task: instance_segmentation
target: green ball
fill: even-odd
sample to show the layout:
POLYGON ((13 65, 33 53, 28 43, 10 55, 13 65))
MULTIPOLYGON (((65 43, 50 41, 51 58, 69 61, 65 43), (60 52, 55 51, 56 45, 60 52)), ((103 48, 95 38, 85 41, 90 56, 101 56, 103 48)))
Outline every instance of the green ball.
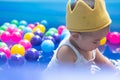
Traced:
POLYGON ((49 31, 53 31, 54 33, 58 33, 58 30, 55 28, 50 28, 49 31))
POLYGON ((21 25, 17 27, 21 30, 25 29, 25 26, 23 25, 21 25))
POLYGON ((50 36, 55 33, 52 31, 47 31, 45 34, 45 36, 50 36))
POLYGON ((18 26, 19 24, 18 20, 13 20, 12 19, 11 24, 14 24, 18 26))
POLYGON ((0 28, 0 33, 1 35, 4 31, 5 30, 1 30, 0 28))
POLYGON ((6 43, 2 42, 0 42, 0 47, 8 47, 6 43))
POLYGON ((1 30, 5 31, 8 27, 4 25, 0 27, 0 31, 1 30))

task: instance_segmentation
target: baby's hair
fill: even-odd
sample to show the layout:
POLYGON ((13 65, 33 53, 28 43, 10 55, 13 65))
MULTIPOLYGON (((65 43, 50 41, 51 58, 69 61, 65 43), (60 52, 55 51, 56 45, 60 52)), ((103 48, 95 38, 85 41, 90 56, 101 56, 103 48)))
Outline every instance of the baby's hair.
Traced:
MULTIPOLYGON (((92 8, 94 8, 95 0, 84 0, 84 2, 92 8)), ((71 4, 71 10, 73 10, 77 2, 78 1, 80 0, 77 0, 71 4)))

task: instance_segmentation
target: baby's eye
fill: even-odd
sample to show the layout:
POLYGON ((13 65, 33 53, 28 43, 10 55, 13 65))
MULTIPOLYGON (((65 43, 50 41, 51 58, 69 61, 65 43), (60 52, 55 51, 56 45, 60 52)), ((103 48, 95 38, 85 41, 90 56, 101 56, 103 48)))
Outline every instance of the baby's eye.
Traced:
POLYGON ((93 44, 97 44, 97 42, 93 42, 93 44))
POLYGON ((97 44, 101 41, 94 41, 93 44, 97 44))

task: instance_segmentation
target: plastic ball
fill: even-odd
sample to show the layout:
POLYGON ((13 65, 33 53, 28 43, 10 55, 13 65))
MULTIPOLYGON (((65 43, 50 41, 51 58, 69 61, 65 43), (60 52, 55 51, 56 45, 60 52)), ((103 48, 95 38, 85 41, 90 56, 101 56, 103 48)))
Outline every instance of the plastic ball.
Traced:
POLYGON ((55 47, 54 43, 50 40, 44 40, 41 44, 41 50, 44 52, 52 52, 53 51, 55 47))
POLYGON ((35 28, 34 27, 32 31, 33 33, 37 31, 43 32, 39 29, 41 28, 36 27, 35 28))
POLYGON ((26 27, 22 30, 24 34, 30 32, 32 32, 32 29, 28 27, 26 27))
POLYGON ((0 35, 5 31, 0 29, 0 35))
POLYGON ((22 38, 22 36, 20 32, 13 32, 11 35, 11 40, 14 42, 18 43, 22 38))
POLYGON ((12 24, 18 25, 19 24, 18 20, 12 20, 11 23, 12 24))
POLYGON ((51 28, 47 31, 51 31, 55 33, 58 33, 58 30, 57 29, 52 27, 53 28, 51 28))
POLYGON ((55 39, 56 43, 59 43, 61 40, 60 35, 57 33, 56 33, 51 36, 55 39))
POLYGON ((66 26, 62 25, 61 24, 58 28, 58 34, 61 34, 64 29, 66 29, 66 26))
POLYGON ((28 27, 32 29, 36 27, 35 26, 34 24, 28 24, 27 28, 28 27))
POLYGON ((6 43, 2 42, 0 42, 0 47, 8 47, 6 43))
POLYGON ((4 25, 3 24, 0 28, 1 30, 6 31, 6 30, 8 27, 4 25))
POLYGON ((36 35, 32 37, 30 41, 33 46, 39 46, 41 44, 42 40, 40 36, 36 35))
POLYGON ((35 50, 37 49, 31 48, 27 50, 25 54, 25 59, 30 62, 34 62, 38 60, 39 56, 39 51, 35 50))
POLYGON ((35 30, 34 35, 38 35, 42 38, 44 34, 40 31, 36 31, 35 30))
POLYGON ((55 31, 50 31, 52 30, 48 31, 45 33, 45 36, 50 36, 56 33, 53 32, 55 31))
POLYGON ((62 40, 67 37, 70 36, 70 32, 66 29, 64 29, 61 34, 61 36, 60 34, 61 40, 62 40))
POLYGON ((9 26, 11 24, 8 22, 6 22, 2 25, 9 26))
POLYGON ((23 31, 20 29, 16 28, 14 32, 18 32, 22 35, 21 36, 23 35, 23 31))
POLYGON ((5 53, 7 58, 9 58, 11 55, 10 49, 7 47, 0 47, 0 52, 4 52, 5 53))
POLYGON ((19 44, 16 44, 12 46, 11 49, 11 54, 19 54, 23 56, 24 56, 25 52, 25 49, 23 45, 19 44))
POLYGON ((17 25, 13 24, 11 24, 8 26, 6 27, 13 27, 17 28, 17 25))
POLYGON ((10 40, 11 36, 11 35, 8 31, 4 31, 1 35, 1 40, 4 42, 8 42, 10 40))
POLYGON ((51 59, 54 53, 54 51, 49 52, 45 52, 41 51, 41 56, 44 57, 51 57, 51 59))
POLYGON ((56 43, 55 39, 53 38, 55 37, 50 36, 46 36, 42 38, 42 41, 46 40, 50 40, 54 42, 52 43, 56 43))
POLYGON ((23 30, 24 30, 25 26, 24 25, 20 25, 19 24, 18 29, 23 30))
POLYGON ((22 40, 18 43, 24 46, 25 50, 27 50, 32 47, 31 43, 27 40, 22 40))
POLYGON ((7 61, 7 58, 5 53, 4 52, 0 52, 0 65, 4 65, 7 61))
POLYGON ((100 45, 104 45, 106 42, 106 37, 104 37, 104 38, 100 40, 100 45))
POLYGON ((116 44, 120 43, 120 33, 116 32, 112 32, 107 35, 108 39, 110 42, 110 43, 115 44, 116 44))
POLYGON ((13 54, 15 55, 11 55, 11 56, 8 60, 8 64, 13 67, 21 66, 24 65, 25 61, 24 57, 18 54, 13 54))
POLYGON ((41 24, 40 24, 36 26, 37 29, 38 27, 43 34, 46 30, 45 26, 41 24))
POLYGON ((8 33, 13 33, 16 29, 16 27, 8 27, 6 31, 10 32, 8 33))
POLYGON ((51 59, 51 57, 47 57, 41 56, 39 59, 39 63, 45 66, 46 67, 50 61, 51 59))
POLYGON ((47 21, 45 20, 43 20, 39 23, 45 26, 46 28, 47 31, 48 29, 48 25, 49 25, 47 21))
POLYGON ((29 32, 30 33, 26 33, 24 36, 24 39, 28 40, 29 42, 34 35, 33 33, 29 32))
POLYGON ((19 25, 22 25, 27 26, 27 21, 23 20, 22 19, 19 23, 19 25))

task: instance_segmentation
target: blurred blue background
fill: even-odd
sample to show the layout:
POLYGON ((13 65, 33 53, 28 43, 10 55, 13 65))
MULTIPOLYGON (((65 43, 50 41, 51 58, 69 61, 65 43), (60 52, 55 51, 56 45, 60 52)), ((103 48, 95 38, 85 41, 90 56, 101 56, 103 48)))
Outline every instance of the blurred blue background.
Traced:
MULTIPOLYGON (((0 0, 0 25, 4 23, 4 22, 8 22, 14 19, 21 20, 25 20, 30 23, 36 22, 40 21, 44 19, 48 21, 50 25, 48 26, 53 27, 57 27, 62 24, 65 24, 65 18, 66 6, 67 0, 0 0)), ((111 25, 111 31, 119 31, 120 33, 120 7, 119 9, 120 5, 120 1, 118 0, 105 0, 106 2, 107 8, 111 17, 113 21, 111 25)))

